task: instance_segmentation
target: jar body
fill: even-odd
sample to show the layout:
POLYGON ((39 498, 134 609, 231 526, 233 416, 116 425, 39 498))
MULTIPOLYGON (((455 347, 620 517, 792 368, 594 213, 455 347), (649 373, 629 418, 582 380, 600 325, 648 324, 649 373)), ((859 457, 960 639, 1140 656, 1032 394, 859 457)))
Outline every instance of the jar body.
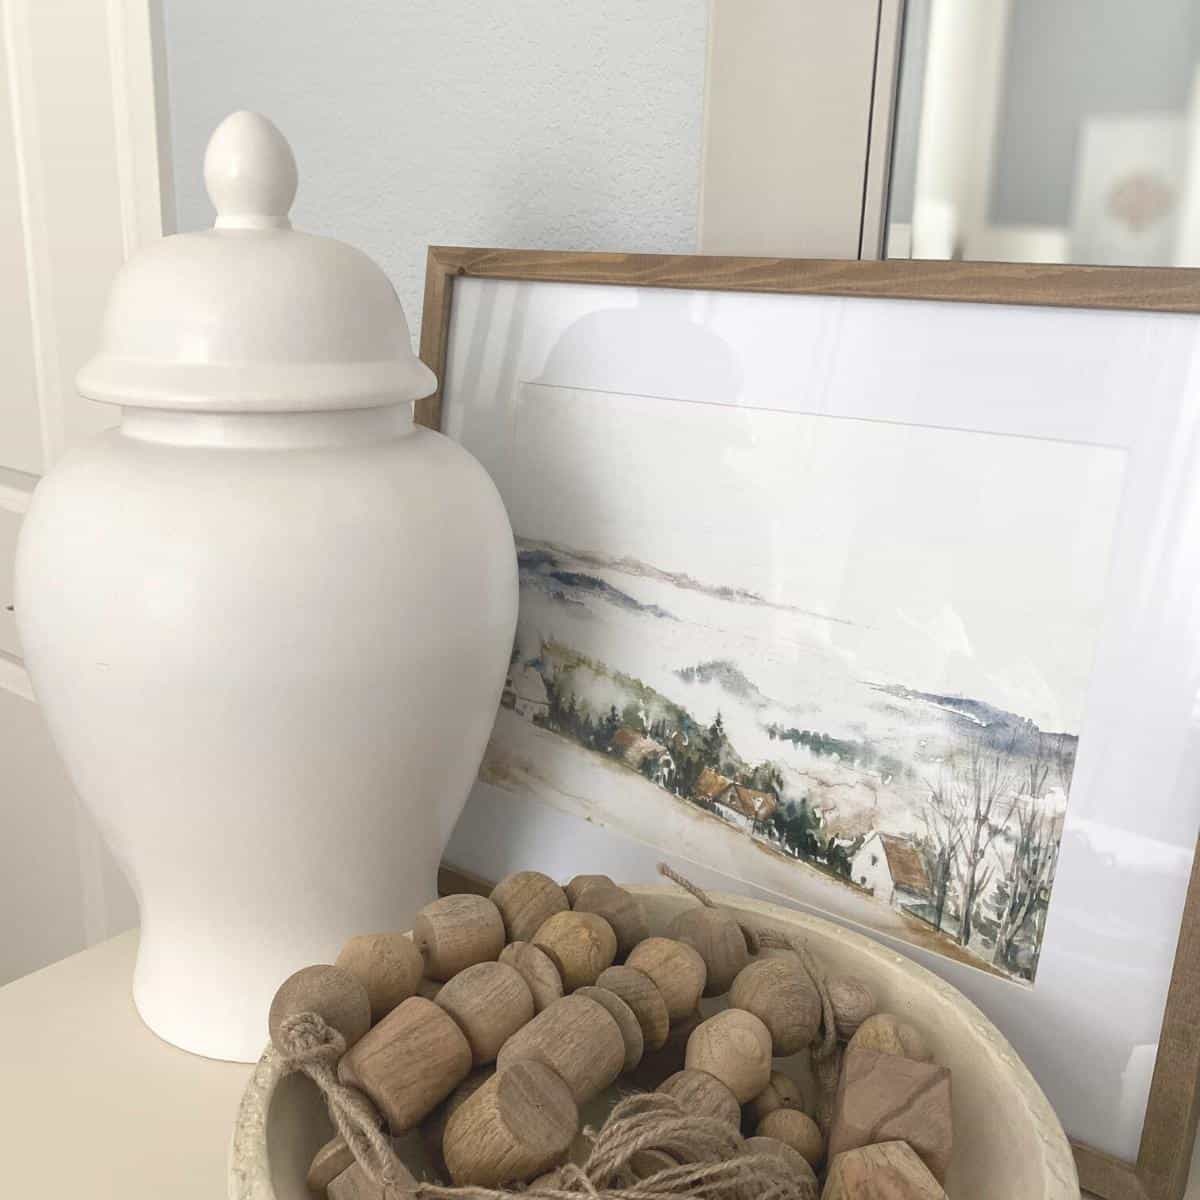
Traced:
POLYGON ((439 858, 469 791, 495 715, 512 643, 518 594, 512 533, 500 498, 483 469, 455 443, 387 410, 259 417, 127 412, 125 424, 69 456, 39 485, 21 534, 16 592, 19 627, 31 679, 72 779, 134 887, 143 923, 133 996, 144 1021, 165 1040, 206 1056, 252 1062, 265 1042, 267 1006, 277 985, 299 966, 332 959, 351 934, 409 928, 414 911, 433 897, 439 858))

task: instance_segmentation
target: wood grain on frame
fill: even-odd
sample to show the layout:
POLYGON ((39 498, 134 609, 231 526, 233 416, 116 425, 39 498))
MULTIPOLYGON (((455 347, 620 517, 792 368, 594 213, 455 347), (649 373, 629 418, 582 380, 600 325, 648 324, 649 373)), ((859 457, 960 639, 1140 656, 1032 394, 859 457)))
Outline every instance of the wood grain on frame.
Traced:
MULTIPOLYGON (((1102 267, 905 260, 812 260, 430 247, 428 257, 419 356, 438 375, 439 391, 416 404, 416 421, 436 430, 441 424, 441 388, 446 366, 454 278, 462 277, 507 280, 862 297, 1200 314, 1200 269, 1102 267)), ((1137 1161, 1130 1163, 1080 1143, 1073 1143, 1082 1188, 1103 1200, 1183 1200, 1200 1113, 1200 845, 1190 877, 1137 1161)), ((479 890, 485 883, 444 867, 443 885, 463 884, 455 890, 479 890)))

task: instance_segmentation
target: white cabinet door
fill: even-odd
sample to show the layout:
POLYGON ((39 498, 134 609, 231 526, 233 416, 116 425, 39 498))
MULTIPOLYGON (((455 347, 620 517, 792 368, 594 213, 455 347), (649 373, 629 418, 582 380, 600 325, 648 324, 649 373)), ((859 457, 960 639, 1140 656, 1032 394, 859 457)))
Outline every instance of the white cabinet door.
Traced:
POLYGON ((0 924, 0 984, 131 924, 137 917, 131 894, 76 800, 42 720, 22 665, 12 610, 12 557, 19 526, 37 480, 69 446, 116 422, 115 410, 83 400, 74 393, 73 374, 95 347, 107 288, 120 264, 139 243, 163 233, 159 135, 155 101, 155 0, 0 0, 0 312, 0 698, 0 911, 18 917, 0 924))

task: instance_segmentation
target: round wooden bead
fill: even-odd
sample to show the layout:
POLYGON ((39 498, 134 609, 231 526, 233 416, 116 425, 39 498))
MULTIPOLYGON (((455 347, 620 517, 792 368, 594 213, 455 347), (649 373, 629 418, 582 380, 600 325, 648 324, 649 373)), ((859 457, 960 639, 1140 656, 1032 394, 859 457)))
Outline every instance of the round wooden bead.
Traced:
POLYGON ((508 941, 528 941, 549 917, 570 907, 566 894, 556 882, 545 874, 534 871, 521 871, 507 876, 491 891, 490 898, 501 913, 508 941))
POLYGON ((569 902, 573 906, 584 890, 597 884, 602 884, 610 886, 616 886, 613 880, 605 874, 581 874, 573 877, 565 886, 564 890, 569 902))
POLYGON ((728 1122, 736 1128, 740 1127, 741 1109, 737 1098, 726 1085, 705 1071, 686 1069, 674 1074, 657 1087, 656 1091, 673 1096, 678 1100, 688 1115, 711 1117, 728 1122))
POLYGON ((760 1121, 755 1131, 757 1136, 775 1138, 799 1152, 815 1170, 821 1165, 824 1157, 824 1139, 815 1121, 805 1113, 793 1108, 780 1108, 769 1114, 760 1121))
POLYGON ((535 1009, 531 992, 520 973, 513 967, 500 962, 481 962, 461 971, 446 983, 437 996, 436 1003, 451 1015, 465 1035, 471 1048, 474 1066, 480 1066, 494 1061, 505 1041, 533 1018, 535 1009))
POLYGON ((499 909, 487 898, 471 894, 446 896, 429 904, 416 915, 413 928, 413 939, 424 957, 426 975, 436 981, 446 981, 465 968, 479 962, 496 960, 505 943, 505 928, 499 909))
POLYGON ((828 979, 826 985, 834 1015, 837 1034, 842 1040, 851 1038, 863 1022, 875 1012, 877 1006, 873 993, 863 981, 850 976, 838 976, 828 979))
POLYGON ((812 1044, 820 1029, 822 1014, 821 999, 805 969, 782 958, 753 961, 737 975, 730 991, 730 1005, 751 1013, 760 1018, 771 1032, 774 1055, 778 1057, 790 1056, 812 1044))
POLYGON ((596 986, 611 992, 625 1002, 637 1018, 642 1031, 645 1052, 660 1050, 666 1041, 670 1025, 670 1019, 662 994, 652 980, 642 972, 628 966, 613 966, 602 972, 597 978, 596 986))
POLYGON ((649 930, 641 901, 625 889, 603 884, 598 884, 587 888, 579 895, 573 906, 574 911, 594 913, 607 921, 614 931, 617 939, 617 956, 623 958, 639 943, 649 937, 649 930))
POLYGON ((616 1022, 605 1008, 588 997, 571 995, 553 1003, 509 1039, 498 1054, 497 1067, 501 1071, 519 1061, 530 1060, 541 1062, 555 1072, 568 1085, 577 1104, 583 1104, 610 1085, 621 1072, 626 1052, 624 1039, 616 1022))
POLYGON ((361 934, 349 939, 338 954, 334 964, 355 976, 366 988, 370 1002, 372 1023, 377 1022, 400 1003, 415 993, 424 971, 422 954, 410 938, 400 933, 361 934))
POLYGON ((545 951, 529 942, 515 941, 506 946, 500 955, 499 961, 513 967, 521 974, 530 990, 536 1011, 540 1012, 551 1003, 563 995, 562 979, 557 968, 545 951))
POLYGON ((685 909, 674 919, 669 930, 672 937, 693 947, 705 962, 706 972, 705 996, 719 996, 729 991, 734 979, 747 964, 750 957, 743 932, 733 915, 726 910, 704 906, 685 909))
POLYGON ((775 1138, 763 1136, 753 1136, 745 1140, 745 1152, 751 1154, 766 1154, 783 1160, 788 1166, 798 1189, 797 1200, 818 1200, 819 1188, 816 1175, 812 1167, 802 1155, 792 1147, 775 1138))
POLYGON ((644 1039, 638 1019, 632 1009, 612 991, 598 986, 587 986, 577 990, 574 994, 590 998, 606 1009, 613 1018, 621 1032, 625 1047, 625 1057, 622 1071, 632 1070, 641 1061, 644 1051, 644 1039))
POLYGON ((863 1021, 850 1039, 849 1048, 863 1048, 920 1062, 932 1061, 932 1055, 922 1034, 912 1026, 887 1013, 877 1013, 863 1021))
POLYGON ((766 1088, 748 1103, 748 1114, 753 1124, 757 1125, 768 1114, 780 1109, 795 1109, 801 1111, 808 1111, 804 1096, 799 1084, 789 1076, 779 1071, 773 1071, 766 1088))
POLYGON ((333 965, 313 965, 301 969, 286 979, 276 992, 269 1009, 268 1026, 272 1042, 280 1049, 279 1030, 284 1019, 306 1012, 315 1012, 344 1037, 347 1048, 352 1047, 369 1030, 371 1023, 371 1006, 367 991, 363 984, 349 972, 333 965))
POLYGON ((306 1181, 308 1188, 318 1196, 322 1195, 329 1184, 355 1161, 353 1153, 340 1134, 327 1142, 318 1150, 311 1163, 307 1173, 306 1181))
POLYGON ((340 1081, 366 1092, 384 1115, 395 1135, 417 1125, 468 1075, 473 1057, 468 1041, 451 1016, 434 1003, 416 995, 401 1003, 342 1056, 337 1069, 340 1081))
POLYGON ((663 995, 671 1021, 676 1021, 688 1016, 695 1011, 706 984, 706 969, 704 961, 694 948, 676 940, 662 937, 650 937, 636 946, 627 959, 626 965, 642 972, 652 980, 663 995))
POLYGON ((548 919, 535 934, 533 942, 549 956, 559 971, 565 992, 571 992, 580 987, 594 984, 600 973, 613 963, 617 948, 616 936, 608 922, 592 913, 567 912, 558 913, 548 919))
POLYGON ((449 1119, 466 1100, 495 1075, 495 1067, 489 1066, 473 1070, 454 1090, 421 1124, 421 1136, 426 1156, 430 1163, 442 1174, 446 1173, 443 1151, 444 1134, 449 1119))
POLYGON ((762 1021, 751 1013, 732 1008, 718 1013, 699 1024, 688 1038, 685 1059, 686 1068, 706 1071, 725 1084, 741 1103, 746 1103, 762 1091, 770 1079, 772 1045, 770 1032, 762 1021))

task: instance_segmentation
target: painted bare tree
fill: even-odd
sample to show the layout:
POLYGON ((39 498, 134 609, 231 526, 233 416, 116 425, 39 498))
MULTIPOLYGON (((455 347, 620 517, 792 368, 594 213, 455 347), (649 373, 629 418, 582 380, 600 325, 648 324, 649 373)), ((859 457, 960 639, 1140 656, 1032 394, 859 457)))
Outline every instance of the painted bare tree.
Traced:
POLYGON ((930 797, 922 814, 927 836, 926 840, 933 891, 934 927, 940 932, 943 925, 950 884, 954 874, 954 865, 961 850, 965 824, 963 808, 957 802, 951 779, 944 772, 936 782, 929 782, 930 797))
POLYGON ((1039 916, 1052 883, 1059 843, 1057 824, 1035 795, 1031 794, 1014 802, 1010 811, 1010 822, 1017 826, 1011 868, 1007 883, 1007 902, 1000 914, 993 961, 1011 969, 1015 966, 1014 957, 1015 944, 1032 916, 1039 916))

